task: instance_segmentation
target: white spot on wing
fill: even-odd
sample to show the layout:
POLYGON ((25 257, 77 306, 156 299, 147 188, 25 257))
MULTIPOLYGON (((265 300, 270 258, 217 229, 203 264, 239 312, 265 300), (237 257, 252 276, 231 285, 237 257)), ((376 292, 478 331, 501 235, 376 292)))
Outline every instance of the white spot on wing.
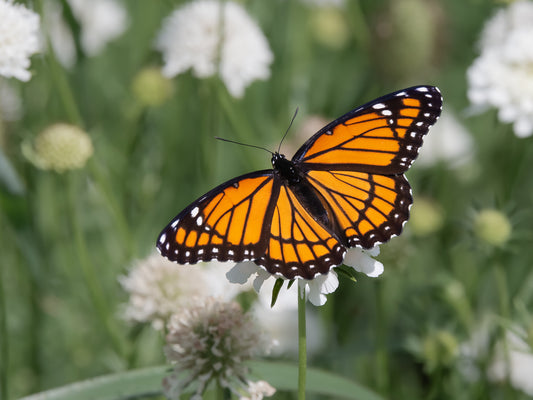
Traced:
POLYGON ((193 218, 197 216, 199 212, 199 208, 197 207, 196 207, 192 209, 191 214, 191 215, 193 218))
POLYGON ((416 89, 417 91, 422 92, 428 92, 428 88, 426 87, 420 87, 416 89))
POLYGON ((373 105, 372 108, 379 110, 377 109, 382 109, 386 107, 385 104, 381 103, 377 103, 373 105))
POLYGON ((202 216, 199 216, 196 221, 196 224, 199 226, 201 226, 202 222, 203 222, 203 220, 202 216))
POLYGON ((165 242, 166 238, 166 233, 164 233, 160 236, 159 241, 161 244, 165 242))
POLYGON ((381 110, 381 114, 384 116, 391 116, 392 114, 392 112, 390 110, 386 109, 382 111, 381 110))
POLYGON ((171 225, 172 228, 174 228, 178 225, 179 221, 179 219, 176 219, 171 225))

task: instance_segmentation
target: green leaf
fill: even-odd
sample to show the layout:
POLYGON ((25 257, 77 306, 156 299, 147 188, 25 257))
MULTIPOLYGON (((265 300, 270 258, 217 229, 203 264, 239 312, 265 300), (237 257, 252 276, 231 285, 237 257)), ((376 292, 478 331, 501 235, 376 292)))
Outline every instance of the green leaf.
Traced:
POLYGON ((271 306, 272 307, 274 306, 276 302, 280 291, 283 285, 284 281, 282 278, 278 278, 275 283, 273 289, 272 293, 271 306))
MULTIPOLYGON (((335 398, 362 400, 384 400, 384 398, 365 387, 353 381, 341 376, 328 372, 312 368, 307 368, 307 379, 306 392, 320 395, 331 396, 335 398)), ((278 390, 297 391, 297 380, 298 369, 297 365, 280 362, 260 361, 248 362, 254 375, 258 376, 266 381, 278 390)))
POLYGON ((25 187, 23 183, 19 177, 16 171, 1 149, 0 150, 0 183, 5 186, 8 192, 14 195, 21 195, 25 193, 25 187))
POLYGON ((140 369, 126 372, 103 376, 83 381, 78 382, 65 386, 25 397, 19 400, 69 400, 73 399, 80 400, 110 400, 131 399, 141 397, 155 396, 162 394, 162 379, 168 374, 171 367, 167 366, 159 366, 144 369, 140 369))
POLYGON ((355 283, 357 282, 357 281, 354 268, 348 267, 344 266, 346 265, 341 265, 337 267, 336 266, 335 271, 341 275, 342 275, 355 283))
MULTIPOLYGON (((159 366, 108 375, 74 383, 69 385, 28 396, 18 400, 95 400, 122 400, 140 398, 153 397, 162 395, 162 379, 169 374, 170 366, 159 366)), ((361 385, 346 378, 327 372, 311 368, 307 369, 307 392, 342 399, 367 400, 385 400, 382 397, 361 385)), ((255 361, 247 363, 252 369, 253 375, 265 380, 278 390, 287 391, 296 391, 298 367, 288 363, 265 361, 255 361)))

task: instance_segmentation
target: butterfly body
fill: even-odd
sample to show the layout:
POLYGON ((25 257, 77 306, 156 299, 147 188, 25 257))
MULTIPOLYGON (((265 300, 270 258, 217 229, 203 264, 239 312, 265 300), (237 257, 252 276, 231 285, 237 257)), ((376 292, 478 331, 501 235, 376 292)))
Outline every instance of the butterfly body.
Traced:
POLYGON ((411 189, 404 174, 416 157, 424 136, 441 113, 442 98, 437 88, 429 86, 418 86, 389 94, 353 110, 329 124, 311 137, 296 153, 290 161, 278 152, 272 154, 272 169, 253 172, 233 179, 217 187, 195 201, 174 218, 160 234, 157 247, 163 256, 182 264, 188 264, 215 259, 222 261, 253 261, 275 275, 289 279, 298 278, 311 279, 342 263, 347 248, 356 246, 370 248, 400 233, 409 216, 409 208, 412 203, 411 189))

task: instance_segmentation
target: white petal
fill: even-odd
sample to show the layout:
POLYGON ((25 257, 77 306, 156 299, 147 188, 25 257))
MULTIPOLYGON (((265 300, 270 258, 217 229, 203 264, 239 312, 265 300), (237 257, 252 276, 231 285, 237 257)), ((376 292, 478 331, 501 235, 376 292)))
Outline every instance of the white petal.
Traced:
POLYGON ((350 248, 347 253, 344 260, 344 264, 353 268, 357 271, 364 273, 370 277, 376 277, 380 275, 384 271, 384 267, 382 263, 372 258, 360 249, 356 248, 350 248))
POLYGON ((254 288, 258 294, 263 284, 266 280, 272 276, 271 274, 257 266, 257 276, 254 280, 253 285, 254 288))
POLYGON ((232 283, 237 283, 242 284, 246 283, 251 276, 256 273, 261 269, 253 262, 249 261, 238 263, 226 273, 226 278, 232 283))

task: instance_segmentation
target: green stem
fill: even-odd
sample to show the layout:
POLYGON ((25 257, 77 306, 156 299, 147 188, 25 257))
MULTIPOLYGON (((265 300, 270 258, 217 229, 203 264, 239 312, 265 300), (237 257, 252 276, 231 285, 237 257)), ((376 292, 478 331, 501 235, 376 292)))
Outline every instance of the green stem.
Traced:
MULTIPOLYGON (((6 316, 6 311, 4 295, 4 291, 3 284, 4 280, 0 278, 0 399, 7 399, 8 389, 8 364, 9 360, 8 343, 7 327, 6 316)), ((0 275, 2 274, 2 270, 0 268, 0 275)))
POLYGON ((376 303, 376 366, 377 386, 381 394, 387 394, 389 385, 388 376, 388 352, 386 346, 386 329, 385 325, 386 318, 385 314, 383 282, 378 280, 376 283, 375 297, 376 303))
POLYGON ((307 361, 306 344, 306 306, 305 291, 301 291, 299 286, 298 289, 298 358, 299 362, 298 377, 298 400, 305 400, 306 372, 307 361))
MULTIPOLYGON (((59 95, 59 98, 63 104, 65 112, 70 123, 83 127, 83 121, 75 100, 75 98, 69 84, 64 70, 60 64, 57 58, 48 36, 45 38, 47 50, 46 48, 47 59, 49 63, 50 72, 54 83, 59 95)), ((43 7, 42 0, 38 0, 36 4, 41 16, 43 15, 43 7)))
POLYGON ((115 350, 119 355, 124 356, 125 354, 123 343, 115 325, 112 321, 111 313, 108 308, 106 299, 99 284, 94 266, 90 258, 85 239, 76 210, 76 204, 78 204, 76 197, 76 189, 71 175, 67 180, 68 190, 68 208, 71 225, 73 232, 73 237, 76 250, 83 276, 93 304, 99 317, 113 344, 115 350))

